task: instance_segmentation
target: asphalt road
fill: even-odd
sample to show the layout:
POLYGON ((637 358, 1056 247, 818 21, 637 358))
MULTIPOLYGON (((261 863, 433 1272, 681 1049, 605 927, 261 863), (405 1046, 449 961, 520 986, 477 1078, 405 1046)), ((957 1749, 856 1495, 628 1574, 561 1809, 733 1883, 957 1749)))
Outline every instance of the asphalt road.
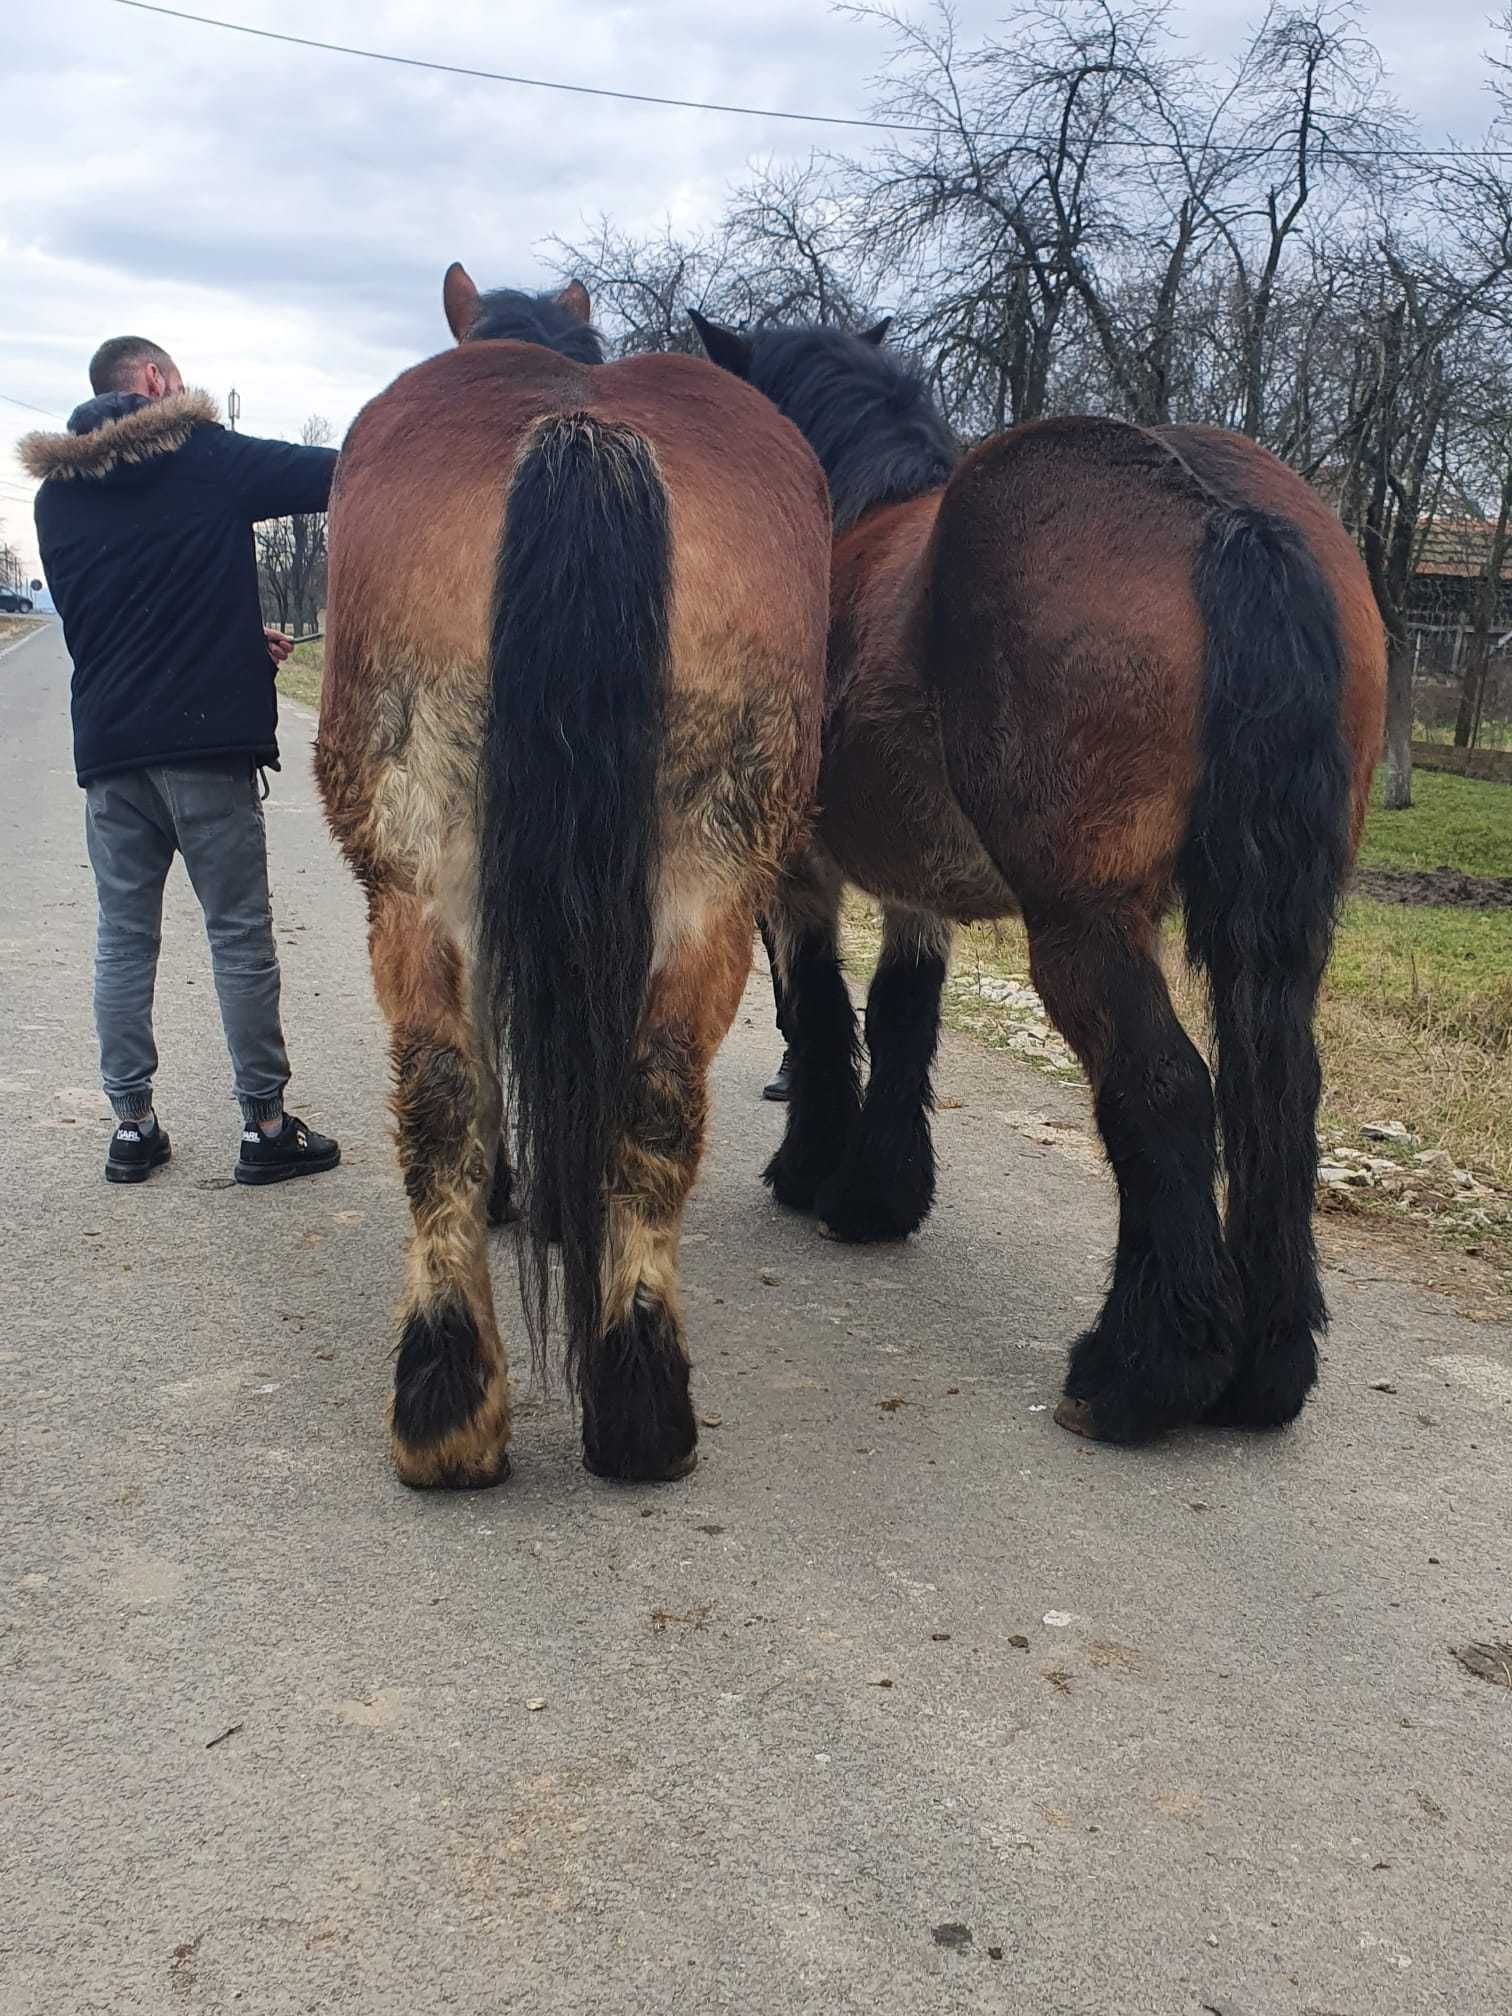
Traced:
MULTIPOLYGON (((1297 1431, 1269 1441, 1203 1433, 1135 1454, 1081 1443, 1051 1425, 1063 1344, 1095 1306, 1112 1216, 1082 1100, 1003 1058, 950 1042, 941 1073, 942 1204, 905 1250, 839 1250, 773 1208, 755 1177, 781 1119, 755 1097, 776 1050, 761 976, 718 1064, 713 1146, 684 1247, 704 1459, 688 1483, 640 1492, 602 1486, 579 1467, 574 1420, 555 1397, 523 1407, 510 1483, 480 1496, 410 1495, 389 1474, 382 1420, 405 1211, 386 1136, 384 1051, 368 987, 360 903, 326 838, 308 772, 309 715, 285 708, 287 765, 268 808, 297 1108, 345 1143, 338 1174, 263 1194, 229 1185, 237 1128, 198 916, 176 870, 160 979, 160 1108, 175 1137, 172 1169, 139 1190, 107 1189, 89 1010, 92 895, 68 754, 65 655, 54 627, 0 660, 0 1150, 5 1608, 0 1755, 0 2012, 591 2012, 1029 2012, 1041 2016, 1386 2016, 1512 2007, 1512 1693, 1464 1671, 1449 1647, 1512 1637, 1512 1340, 1359 1260, 1335 1276, 1326 1383, 1297 1431)), ((496 1267, 504 1307, 513 1293, 507 1242, 496 1267)))

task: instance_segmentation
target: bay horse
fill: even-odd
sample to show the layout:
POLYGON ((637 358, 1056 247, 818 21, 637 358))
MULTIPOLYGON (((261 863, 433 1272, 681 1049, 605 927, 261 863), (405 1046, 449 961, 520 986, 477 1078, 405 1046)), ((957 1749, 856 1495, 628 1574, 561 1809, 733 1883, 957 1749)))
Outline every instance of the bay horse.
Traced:
POLYGON ((771 397, 816 449, 830 484, 834 524, 827 711, 815 842, 788 868, 772 911, 792 1068, 788 1130, 766 1176, 777 1198, 851 1241, 901 1238, 919 1227, 935 1197, 931 1073, 953 924, 1020 913, 1028 930, 1033 984, 1087 1071, 1121 1209, 1110 1287, 1097 1322, 1074 1343, 1057 1420, 1078 1433, 1134 1443, 1186 1422, 1268 1429, 1294 1420, 1317 1376, 1316 1338, 1326 1319, 1312 1231, 1320 1073, 1312 1022, 1341 892, 1357 845, 1384 719, 1385 641, 1362 561, 1339 521, 1296 474, 1252 441, 1220 430, 1079 418, 1024 424, 961 455, 925 383, 871 331, 767 328, 743 335, 694 316, 709 357, 771 397), (884 941, 864 1013, 871 1079, 861 1094, 855 1020, 837 956, 838 905, 846 881, 881 901, 884 941), (1217 1055, 1216 1087, 1173 1009, 1157 952, 1160 920, 1181 900, 1189 955, 1207 978, 1217 1055), (1221 1128, 1227 1200, 1217 1210, 1215 1118, 1221 1128))
POLYGON ((509 1470, 510 1384, 490 1283, 484 1216, 509 1190, 503 1113, 526 1200, 520 1243, 527 1326, 539 1353, 553 1301, 550 1245, 559 1243, 562 1316, 588 1467, 615 1480, 671 1479, 693 1467, 697 1434, 678 1291, 678 1226, 703 1151, 707 1067, 734 1014, 750 964, 754 919, 808 819, 818 764, 830 542, 827 492, 815 456, 768 402, 701 359, 666 355, 605 364, 585 290, 481 293, 455 264, 442 289, 455 348, 407 371, 361 412, 344 442, 330 512, 330 587, 316 772, 331 829, 366 893, 374 990, 390 1030, 398 1156, 413 1218, 390 1418, 393 1461, 407 1485, 467 1488, 500 1482, 509 1470))

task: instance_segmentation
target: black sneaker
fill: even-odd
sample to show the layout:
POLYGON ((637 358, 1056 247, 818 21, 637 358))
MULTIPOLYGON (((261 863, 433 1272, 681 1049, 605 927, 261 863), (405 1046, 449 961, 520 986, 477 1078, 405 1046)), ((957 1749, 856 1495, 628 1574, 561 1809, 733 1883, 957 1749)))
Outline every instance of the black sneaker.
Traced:
POLYGON ((791 1049, 785 1049, 778 1071, 773 1078, 763 1089, 762 1096, 764 1100, 776 1103, 783 1103, 789 1100, 791 1088, 791 1049))
POLYGON ((123 1120, 118 1123, 109 1145, 105 1174, 107 1182, 121 1184, 142 1182, 170 1159, 171 1151, 168 1133, 160 1123, 147 1135, 137 1120, 123 1120))
POLYGON ((286 1114, 279 1134, 266 1136, 261 1128, 252 1123, 242 1132, 240 1154, 233 1173, 236 1182, 245 1185, 267 1185, 331 1170, 340 1162, 340 1147, 335 1140, 317 1133, 296 1115, 286 1114))

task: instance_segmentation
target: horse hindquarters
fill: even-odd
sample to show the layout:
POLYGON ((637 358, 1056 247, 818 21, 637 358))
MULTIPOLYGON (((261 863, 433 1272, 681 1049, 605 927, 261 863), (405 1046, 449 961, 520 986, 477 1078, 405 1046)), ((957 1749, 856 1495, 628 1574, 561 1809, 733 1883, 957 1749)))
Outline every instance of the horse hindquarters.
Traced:
POLYGON ((1295 1418, 1316 1376, 1316 1334, 1325 1319, 1311 1230, 1319 1075, 1312 1020, 1344 873, 1378 741, 1381 637, 1361 565, 1340 527, 1292 473, 1252 443, 1195 429, 1159 434, 1110 422, 1047 422, 975 451, 948 487, 939 512, 931 663, 953 787, 999 867, 1021 892, 1033 939, 1070 922, 1084 943, 1079 955, 1055 947, 1046 1000, 1090 1067, 1109 1156, 1159 1186, 1164 1144, 1180 1144, 1181 1176, 1165 1209, 1138 1219, 1125 1182, 1111 1311, 1129 1258, 1152 1240, 1164 1275, 1175 1282, 1185 1248, 1202 1256, 1183 1301, 1204 1298, 1213 1345, 1172 1365, 1152 1322, 1129 1327, 1121 1354, 1078 1348, 1070 1390, 1101 1433, 1194 1417, 1268 1428, 1295 1418), (1097 949, 1120 916, 1122 939, 1150 930, 1175 882, 1186 904, 1188 950, 1209 981, 1218 1056, 1217 1106, 1227 1177, 1223 1261, 1212 1260, 1203 1165, 1210 1155, 1211 1107, 1152 978, 1097 949), (1153 1366, 1166 1390, 1140 1396, 1153 1366))
POLYGON ((1098 1126, 1120 1190, 1118 1240, 1110 1289, 1098 1320, 1072 1350, 1063 1424, 1124 1442, 1205 1416, 1227 1390, 1236 1362, 1236 1293, 1214 1195, 1216 1150, 1210 1073, 1175 1016, 1157 958, 1157 931, 1188 822, 1201 702, 1202 625, 1191 592, 1192 564, 1208 508, 1165 451, 1138 430, 1106 422, 1047 423, 976 451, 945 490, 932 558, 929 666, 952 788, 1001 876, 1018 896, 1029 932, 1032 974, 1051 1018, 1081 1059, 1092 1085, 1098 1126))

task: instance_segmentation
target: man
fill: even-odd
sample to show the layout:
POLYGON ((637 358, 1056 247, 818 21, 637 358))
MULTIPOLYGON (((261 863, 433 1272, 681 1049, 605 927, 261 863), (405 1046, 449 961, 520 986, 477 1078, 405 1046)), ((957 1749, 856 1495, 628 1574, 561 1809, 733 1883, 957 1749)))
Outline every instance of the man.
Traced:
POLYGON ((94 1000, 104 1086, 117 1120, 105 1167, 109 1182, 140 1183, 170 1159, 169 1135, 155 1115, 152 1007, 164 884, 175 851, 180 853, 203 914, 243 1128, 234 1178, 258 1186, 334 1168, 340 1148, 283 1108, 289 1065, 279 1019, 280 976, 272 929, 259 769, 278 768, 274 663, 287 655, 289 641, 261 625, 252 524, 326 509, 336 453, 227 433, 207 395, 187 389, 170 355, 149 340, 123 336, 102 344, 89 366, 94 397, 74 411, 65 434, 32 434, 20 446, 28 471, 41 482, 35 513, 42 560, 73 662, 72 707, 76 775, 86 794, 86 834, 99 897, 94 1000))
POLYGON ((785 1045, 779 1067, 774 1076, 763 1088, 762 1098, 773 1103, 785 1103, 791 1094, 792 1057, 785 1011, 785 997, 780 975, 775 940, 765 919, 758 917, 758 926, 768 960, 773 993, 776 1025, 785 1045))

